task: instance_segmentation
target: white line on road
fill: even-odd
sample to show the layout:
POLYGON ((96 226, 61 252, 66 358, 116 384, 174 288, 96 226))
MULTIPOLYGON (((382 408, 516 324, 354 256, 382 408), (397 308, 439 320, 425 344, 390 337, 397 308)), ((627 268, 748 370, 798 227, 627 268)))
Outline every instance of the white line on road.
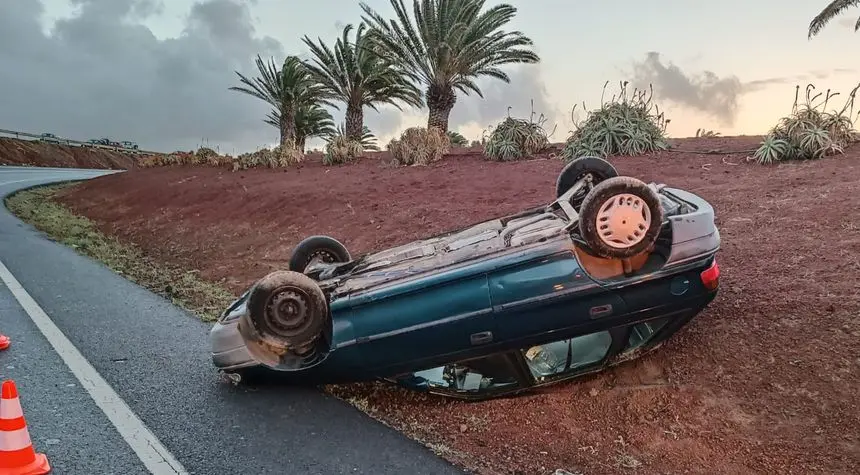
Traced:
MULTIPOLYGON (((60 176, 46 176, 48 177, 43 176, 38 178, 24 179, 2 182, 0 182, 0 186, 8 185, 10 184, 27 182, 48 180, 53 182, 59 179, 65 179, 60 176)), ((80 179, 81 180, 93 178, 88 176, 86 177, 81 177, 74 179, 76 180, 80 179)))
POLYGON ((152 474, 167 474, 171 475, 188 473, 184 468, 134 413, 129 407, 67 338, 38 304, 21 285, 4 264, 0 260, 0 278, 10 290, 25 311, 61 358, 141 461, 152 474))

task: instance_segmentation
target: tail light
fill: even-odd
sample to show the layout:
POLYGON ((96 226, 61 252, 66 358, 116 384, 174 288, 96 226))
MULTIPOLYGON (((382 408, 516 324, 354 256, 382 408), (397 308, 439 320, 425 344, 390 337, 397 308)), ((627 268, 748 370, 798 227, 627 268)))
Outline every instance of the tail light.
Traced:
POLYGON ((710 266, 710 267, 701 273, 701 279, 704 286, 709 290, 715 290, 719 286, 720 270, 715 258, 710 266))

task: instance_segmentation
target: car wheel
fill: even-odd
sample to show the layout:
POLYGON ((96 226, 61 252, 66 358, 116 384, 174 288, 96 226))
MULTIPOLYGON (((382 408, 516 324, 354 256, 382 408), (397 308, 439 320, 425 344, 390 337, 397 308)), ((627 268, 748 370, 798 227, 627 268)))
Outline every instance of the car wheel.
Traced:
POLYGON ((340 241, 328 236, 312 236, 303 240, 294 248, 289 263, 289 270, 296 272, 303 272, 308 266, 319 262, 332 263, 336 263, 347 262, 351 260, 351 256, 346 247, 340 241))
POLYGON ((625 258, 634 256, 650 248, 658 237, 663 222, 663 210, 657 193, 641 180, 625 176, 619 176, 604 180, 594 187, 583 200, 580 211, 579 226, 583 238, 593 252, 600 257, 613 258, 625 258))
POLYGON ((250 291, 247 304, 247 310, 238 323, 238 329, 251 355, 265 365, 276 368, 283 365, 284 361, 282 357, 290 353, 290 357, 303 357, 313 353, 316 344, 325 329, 329 316, 327 300, 322 290, 313 279, 301 273, 290 271, 276 271, 259 280, 250 291))
MULTIPOLYGON (((558 176, 556 188, 556 197, 560 197, 572 187, 581 179, 591 173, 593 186, 604 180, 618 176, 618 172, 612 164, 605 160, 594 156, 584 156, 573 160, 565 166, 558 176)), ((588 191, 587 189, 579 192, 571 198, 571 203, 577 211, 588 191)))

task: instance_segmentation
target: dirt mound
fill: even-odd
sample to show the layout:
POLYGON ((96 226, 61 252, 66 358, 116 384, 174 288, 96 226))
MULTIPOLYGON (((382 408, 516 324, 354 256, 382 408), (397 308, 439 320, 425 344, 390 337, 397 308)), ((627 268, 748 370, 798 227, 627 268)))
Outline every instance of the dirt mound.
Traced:
POLYGON ((8 138, 0 138, 0 165, 77 168, 112 169, 131 169, 137 167, 134 155, 108 150, 56 144, 8 138))
MULTIPOLYGON (((860 147, 827 159, 765 167, 743 162, 759 137, 676 140, 678 150, 732 150, 735 154, 665 152, 646 157, 611 158, 621 173, 685 188, 713 203, 724 242, 718 257, 724 276, 721 292, 710 308, 654 354, 591 378, 554 387, 524 397, 475 403, 462 403, 370 385, 350 389, 356 404, 395 426, 429 442, 449 458, 486 473, 549 473, 560 467, 592 473, 617 473, 641 463, 636 473, 843 473, 860 460, 860 359, 860 294, 854 277, 860 269, 860 196, 855 192, 860 175, 860 147)), ((355 165, 328 168, 314 162, 286 170, 251 170, 233 173, 222 169, 180 167, 140 170, 98 178, 70 189, 61 200, 99 223, 102 230, 131 241, 162 260, 200 270, 203 276, 239 291, 269 271, 286 267, 292 246, 309 234, 330 234, 344 241, 354 254, 394 245, 551 200, 561 160, 496 163, 465 154, 450 156, 430 167, 389 168, 381 159, 366 159, 355 165)))

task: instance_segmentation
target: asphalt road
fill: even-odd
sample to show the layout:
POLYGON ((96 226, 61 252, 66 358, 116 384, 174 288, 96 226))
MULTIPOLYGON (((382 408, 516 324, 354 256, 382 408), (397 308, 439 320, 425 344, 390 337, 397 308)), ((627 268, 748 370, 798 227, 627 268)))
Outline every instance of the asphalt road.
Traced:
MULTIPOLYGON (((152 473, 229 474, 242 473, 337 474, 440 474, 461 472, 423 447, 344 403, 317 390, 266 384, 255 387, 229 385, 220 379, 209 361, 208 326, 160 297, 124 279, 102 265, 48 239, 0 206, 0 278, 8 271, 0 282, 0 331, 13 339, 12 348, 0 353, 0 379, 15 379, 35 450, 46 454, 56 474, 124 474, 152 473), (146 454, 160 456, 156 449, 168 451, 164 457, 176 459, 174 464, 145 465, 146 454)), ((0 167, 0 196, 41 183, 92 178, 108 171, 0 167)))

